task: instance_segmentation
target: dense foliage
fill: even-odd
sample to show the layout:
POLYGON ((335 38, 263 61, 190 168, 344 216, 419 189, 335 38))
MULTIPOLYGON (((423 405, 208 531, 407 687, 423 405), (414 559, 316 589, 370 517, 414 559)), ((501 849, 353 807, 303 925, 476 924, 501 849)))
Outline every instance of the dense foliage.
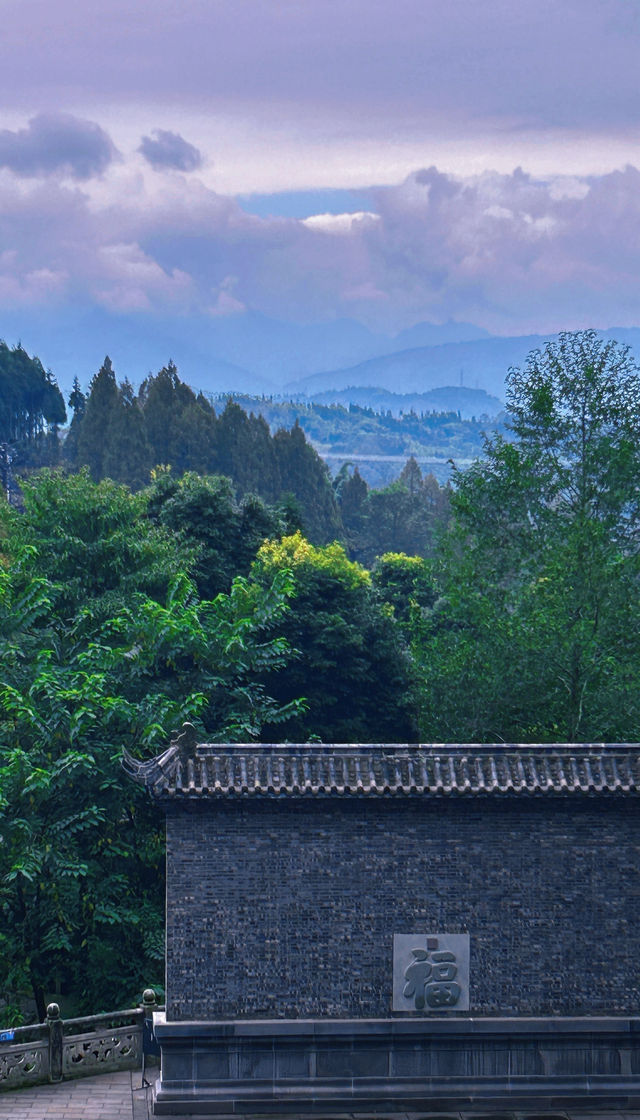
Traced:
POLYGON ((189 577, 193 553, 146 515, 146 499, 110 482, 93 483, 86 473, 69 479, 48 472, 24 486, 25 513, 3 512, 5 564, 0 571, 0 990, 10 992, 31 991, 41 1018, 48 992, 59 983, 93 1011, 129 1001, 141 985, 162 979, 163 871, 162 823, 143 794, 125 777, 119 765, 123 745, 136 754, 152 754, 165 746, 171 729, 191 719, 206 739, 255 739, 268 719, 270 726, 297 713, 300 704, 281 705, 266 693, 261 678, 285 664, 286 644, 276 630, 293 586, 288 571, 277 571, 269 584, 233 578, 228 593, 204 600, 189 577))
MULTIPOLYGON (((171 484, 165 476, 159 491, 167 495, 183 476, 225 476, 230 500, 245 503, 247 518, 240 534, 252 536, 250 504, 258 521, 273 520, 261 538, 274 532, 282 516, 289 530, 301 528, 308 539, 319 546, 340 538, 354 558, 369 563, 389 547, 427 556, 433 549, 434 531, 448 510, 448 490, 429 475, 424 481, 413 455, 396 484, 374 492, 346 462, 334 480, 305 433, 298 414, 306 425, 317 415, 340 426, 342 415, 353 418, 356 414, 342 408, 279 405, 270 420, 282 417, 284 425, 272 424, 273 434, 256 401, 256 414, 227 397, 213 403, 181 381, 173 363, 145 379, 136 394, 128 381, 119 382, 108 356, 84 394, 76 377, 68 402, 74 416, 62 447, 62 461, 71 472, 86 466, 95 482, 110 478, 137 491, 148 485, 152 473, 171 475, 171 484)), ((6 435, 20 474, 31 465, 56 465, 61 455, 56 425, 65 416, 62 398, 50 375, 21 349, 7 351, 4 356, 13 395, 8 392, 6 435), (42 413, 21 413, 13 398, 17 395, 42 413), (31 451, 24 453, 24 425, 31 438, 31 451), (28 393, 24 386, 23 366, 29 371, 28 393)), ((367 425, 375 417, 371 438, 397 420, 361 409, 367 425)), ((248 570, 248 564, 230 568, 221 556, 218 563, 228 571, 248 570)), ((390 449, 395 452, 416 442, 411 436, 390 449)), ((341 443, 336 430, 330 437, 331 446, 341 443)), ((175 503, 169 505, 165 516, 175 517, 175 503)), ((198 502, 192 494, 191 509, 196 516, 198 502)), ((409 427, 417 417, 412 413, 405 418, 409 427)), ((385 441, 373 449, 385 452, 385 441)), ((434 417, 423 417, 427 428, 434 417)), ((0 352, 0 389, 3 356, 0 352)))
POLYGON ((486 442, 484 458, 458 476, 452 501, 454 518, 437 570, 438 600, 429 614, 422 616, 416 643, 424 673, 423 724, 427 736, 468 740, 633 740, 638 738, 640 683, 640 372, 627 349, 600 341, 594 332, 560 336, 559 341, 531 354, 524 370, 512 369, 508 379, 509 406, 513 421, 510 441, 496 435, 486 442))
POLYGON ((627 350, 587 332, 562 336, 508 375, 511 431, 486 438, 483 456, 444 490, 411 459, 396 484, 375 492, 347 465, 331 483, 299 426, 271 435, 265 423, 230 403, 219 417, 167 368, 135 397, 104 362, 87 399, 75 386, 69 451, 88 461, 78 473, 43 470, 23 482, 24 512, 0 506, 0 987, 18 1003, 30 990, 39 1014, 56 985, 91 1011, 125 1002, 162 975, 162 822, 120 769, 122 746, 146 756, 165 747, 171 729, 190 718, 206 739, 365 741, 471 741, 638 740, 640 700, 640 373, 627 350), (118 471, 134 442, 146 464, 164 460, 147 485, 118 483, 118 471), (114 444, 95 448, 87 433, 112 423, 114 444), (199 469, 183 453, 188 435, 199 469), (297 488, 281 489, 287 469, 297 488))
POLYGON ((228 400, 218 416, 209 401, 181 381, 173 363, 143 382, 137 396, 127 381, 119 385, 108 357, 91 382, 87 399, 74 387, 74 418, 64 448, 65 461, 74 469, 87 465, 95 482, 108 477, 137 489, 147 484, 152 468, 170 467, 175 477, 189 471, 201 474, 220 474, 231 479, 237 495, 255 494, 270 503, 293 501, 309 539, 322 544, 340 533, 340 521, 328 470, 297 424, 289 430, 278 430, 272 438, 266 421, 228 400))
POLYGON ((259 551, 253 570, 257 579, 267 587, 278 571, 290 569, 294 577, 294 594, 280 630, 297 654, 290 662, 285 673, 268 673, 265 681, 268 691, 284 705, 303 694, 307 702, 307 710, 294 715, 281 726, 288 739, 305 741, 308 737, 330 742, 364 742, 415 739, 416 730, 412 669, 405 644, 391 614, 373 585, 369 571, 349 560, 339 543, 317 549, 297 533, 278 541, 267 541, 259 551))
POLYGON ((434 553, 437 536, 443 529, 449 517, 450 486, 441 487, 431 473, 424 478, 415 457, 411 456, 397 480, 385 488, 372 490, 363 479, 357 468, 351 474, 347 466, 340 471, 334 483, 343 525, 343 537, 353 558, 367 565, 373 564, 376 558, 387 552, 399 552, 426 557, 434 553))
POLYGON ((65 422, 66 414, 63 398, 51 372, 46 372, 38 358, 31 358, 20 345, 10 349, 4 341, 0 341, 0 443, 11 444, 21 465, 39 464, 56 459, 58 452, 56 427, 65 422))
MULTIPOLYGON (((502 426, 502 419, 476 418, 463 420, 457 411, 418 410, 411 406, 397 416, 385 405, 367 406, 351 403, 346 404, 292 401, 238 395, 233 397, 245 410, 264 417, 271 429, 290 428, 295 422, 300 424, 308 438, 322 454, 353 456, 403 456, 416 455, 438 458, 470 459, 481 453, 483 432, 502 426)), ((223 399, 213 397, 215 406, 223 399)))

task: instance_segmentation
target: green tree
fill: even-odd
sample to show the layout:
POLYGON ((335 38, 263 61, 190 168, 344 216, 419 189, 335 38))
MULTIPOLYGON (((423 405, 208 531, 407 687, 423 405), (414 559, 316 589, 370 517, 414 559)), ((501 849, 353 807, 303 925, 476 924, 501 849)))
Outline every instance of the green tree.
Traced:
POLYGON ((215 416, 209 405, 198 399, 192 389, 179 379, 176 365, 171 361, 157 375, 148 377, 141 385, 138 396, 138 402, 144 414, 146 436, 151 448, 152 465, 176 465, 178 471, 209 466, 211 449, 204 444, 214 436, 215 416))
POLYGON ((638 734, 640 667, 640 491, 640 373, 627 348, 598 339, 594 331, 561 335, 558 341, 530 354, 524 369, 511 369, 508 378, 508 406, 512 418, 510 440, 498 435, 486 441, 485 458, 457 476, 453 500, 454 524, 438 576, 442 595, 420 637, 425 677, 424 734, 465 739, 596 740, 636 739, 638 734))
POLYGON ((230 479, 222 476, 201 477, 190 472, 179 478, 169 471, 158 471, 146 494, 149 516, 170 533, 177 534, 194 553, 193 577, 203 598, 211 598, 223 591, 228 592, 234 575, 247 575, 260 546, 266 538, 278 535, 284 527, 283 519, 260 499, 248 494, 237 503, 230 479))
POLYGON ((308 703, 308 713, 299 713, 281 727, 288 738, 304 740, 311 736, 325 741, 356 742, 411 740, 415 734, 411 659, 391 611, 380 601, 372 585, 370 574, 359 565, 348 560, 343 548, 337 543, 318 549, 297 533, 280 541, 269 541, 260 548, 253 570, 256 577, 267 585, 277 571, 292 569, 296 583, 290 611, 283 617, 280 632, 298 655, 281 675, 269 674, 264 681, 269 692, 283 703, 302 695, 308 703))
POLYGON ((65 421, 66 415, 63 398, 51 372, 45 371, 38 357, 30 357, 21 345, 9 349, 4 341, 0 341, 0 443, 9 443, 15 448, 18 460, 22 466, 37 466, 48 461, 55 462, 58 454, 58 426, 65 421))
POLYGON ((58 470, 43 470, 23 483, 24 516, 5 510, 0 525, 4 528, 9 556, 30 547, 38 553, 38 574, 51 581, 56 611, 63 618, 71 618, 86 604, 96 620, 109 616, 134 592, 140 591, 163 602, 170 582, 182 571, 188 570, 192 561, 188 548, 172 539, 168 531, 146 518, 146 499, 107 479, 94 484, 86 468, 77 474, 66 477, 58 470))
POLYGON ((54 479, 67 525, 51 536, 55 512, 44 514, 53 476, 31 482, 24 515, 4 514, 4 550, 9 564, 0 567, 0 986, 7 993, 32 991, 40 1017, 56 978, 89 1010, 129 1001, 146 982, 161 979, 163 955, 163 850, 160 821, 147 799, 120 771, 122 746, 139 756, 165 746, 171 729, 190 719, 207 739, 244 740, 258 737, 262 727, 296 716, 300 704, 283 705, 266 691, 261 678, 284 665, 288 648, 278 629, 292 589, 290 573, 279 570, 268 585, 235 579, 228 594, 202 601, 187 574, 192 559, 177 537, 168 538, 141 513, 141 500, 109 482, 94 485, 86 476, 54 479), (67 572, 83 554, 77 531, 91 538, 82 573, 85 582, 67 590, 67 572), (137 521, 126 520, 132 509, 138 510, 137 521))
POLYGON ((303 517, 306 536, 315 544, 323 544, 341 536, 342 528, 334 494, 331 484, 328 469, 312 446, 307 443, 304 433, 297 420, 290 431, 280 430, 273 436, 283 492, 293 495, 299 504, 303 517))
POLYGON ((361 477, 357 465, 350 475, 349 470, 350 464, 346 463, 341 467, 334 481, 334 490, 338 504, 347 544, 351 554, 357 555, 364 528, 367 508, 366 503, 369 490, 368 483, 361 477))
POLYGON ((181 394, 182 384, 179 380, 174 363, 170 361, 159 373, 144 380, 139 391, 139 400, 144 412, 147 437, 152 449, 153 465, 168 465, 172 463, 174 447, 174 431, 177 418, 182 410, 190 401, 192 394, 187 390, 186 394, 181 394))
POLYGON ((151 449, 147 439, 143 414, 130 383, 126 380, 118 386, 117 399, 114 405, 108 428, 108 436, 105 442, 102 463, 102 475, 115 481, 125 483, 136 491, 148 483, 152 460, 151 449))
POLYGON ((218 469, 218 424, 214 410, 205 398, 201 394, 187 402, 174 418, 173 437, 169 461, 175 473, 181 474, 188 471, 195 471, 202 474, 207 474, 218 469))
POLYGON ((72 391, 68 399, 68 405, 72 409, 73 415, 69 430, 64 441, 62 453, 63 459, 69 466, 73 467, 77 466, 78 452, 78 440, 79 432, 86 407, 86 397, 81 389, 79 381, 76 375, 73 382, 72 391))
POLYGON ((105 450, 109 443, 111 426, 118 404, 118 391, 115 374, 110 358, 106 356, 101 367, 91 380, 88 397, 78 432, 76 461, 80 465, 88 466, 93 480, 98 481, 105 476, 104 463, 105 450))
POLYGON ((426 557, 433 554, 435 541, 438 531, 447 520, 449 489, 440 487, 433 475, 423 476, 415 457, 411 456, 397 480, 385 488, 368 492, 359 517, 359 531, 353 536, 353 553, 363 563, 372 564, 377 557, 387 552, 399 552, 426 557))
POLYGON ((218 420, 218 470, 232 479, 240 494, 253 492, 272 502, 276 501, 281 491, 281 476, 276 450, 266 422, 263 418, 248 414, 230 398, 218 420))
POLYGON ((393 607, 395 617, 409 636, 411 632, 411 624, 416 615, 420 618, 432 609, 436 599, 431 566, 424 558, 400 553, 387 553, 379 557, 372 570, 373 583, 383 601, 393 607))

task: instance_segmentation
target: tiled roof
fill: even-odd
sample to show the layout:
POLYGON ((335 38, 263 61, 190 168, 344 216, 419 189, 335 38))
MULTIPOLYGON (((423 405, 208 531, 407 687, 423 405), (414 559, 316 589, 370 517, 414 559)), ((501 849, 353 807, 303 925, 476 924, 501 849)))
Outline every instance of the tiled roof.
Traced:
POLYGON ((143 764, 126 754, 124 765, 130 775, 147 786, 153 797, 165 799, 212 799, 222 797, 273 797, 475 795, 594 795, 602 793, 633 794, 640 792, 640 746, 636 744, 413 744, 198 744, 196 731, 187 725, 163 754, 143 764))

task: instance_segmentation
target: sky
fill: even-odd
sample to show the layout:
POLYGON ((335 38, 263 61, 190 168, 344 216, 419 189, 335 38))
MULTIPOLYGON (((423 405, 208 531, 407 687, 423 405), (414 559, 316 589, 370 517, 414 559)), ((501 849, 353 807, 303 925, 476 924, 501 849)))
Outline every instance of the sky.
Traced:
POLYGON ((3 0, 0 56, 0 321, 58 316, 62 331, 68 314, 82 306, 136 322, 159 316, 177 327, 257 314, 300 325, 351 320, 390 335, 419 322, 470 322, 499 335, 640 324, 640 5, 633 0, 253 0, 3 0))

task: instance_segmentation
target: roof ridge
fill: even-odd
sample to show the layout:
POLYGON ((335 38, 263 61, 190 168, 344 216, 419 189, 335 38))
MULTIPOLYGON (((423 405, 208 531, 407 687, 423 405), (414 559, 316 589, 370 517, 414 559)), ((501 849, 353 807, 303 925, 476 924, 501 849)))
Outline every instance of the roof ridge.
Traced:
POLYGON ((640 744, 583 743, 525 744, 432 743, 428 744, 226 743, 200 743, 193 725, 185 725, 163 754, 146 762, 137 762, 126 751, 123 766, 132 777, 146 786, 154 798, 183 799, 231 797, 270 797, 471 796, 640 794, 640 744))

